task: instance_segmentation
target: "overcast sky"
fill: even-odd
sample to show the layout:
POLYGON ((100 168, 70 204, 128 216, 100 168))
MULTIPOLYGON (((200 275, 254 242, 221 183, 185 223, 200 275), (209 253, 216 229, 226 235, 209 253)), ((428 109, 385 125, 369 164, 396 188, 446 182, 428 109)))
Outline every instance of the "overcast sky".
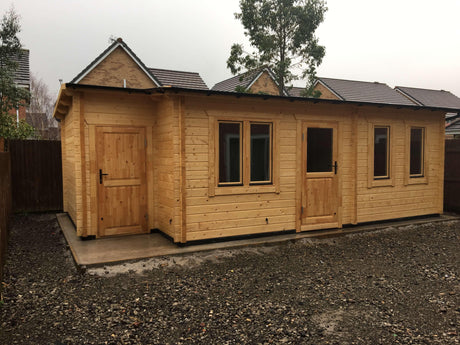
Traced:
MULTIPOLYGON (((2 15, 13 5, 21 18, 22 30, 20 37, 25 48, 29 49, 31 71, 43 79, 54 95, 59 88, 59 79, 68 82, 74 77, 107 47, 111 36, 121 37, 148 67, 172 69, 199 72, 209 87, 231 76, 226 64, 231 44, 246 42, 240 22, 235 19, 233 14, 239 10, 238 0, 78 0, 19 0, 11 1, 5 0, 0 3, 0 11, 2 15)), ((460 97, 460 0, 329 0, 325 20, 317 31, 320 43, 326 47, 326 55, 318 71, 318 76, 355 80, 384 82, 391 86, 407 86, 448 90, 460 97)))

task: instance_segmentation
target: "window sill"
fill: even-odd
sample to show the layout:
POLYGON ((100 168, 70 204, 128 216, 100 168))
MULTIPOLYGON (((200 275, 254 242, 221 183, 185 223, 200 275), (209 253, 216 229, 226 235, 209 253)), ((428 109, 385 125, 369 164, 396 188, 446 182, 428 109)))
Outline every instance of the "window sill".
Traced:
POLYGON ((236 186, 232 187, 232 186, 225 187, 219 186, 215 188, 214 195, 218 196, 219 195, 223 195, 246 194, 251 194, 274 193, 279 193, 275 185, 270 185, 252 185, 250 186, 236 186))
POLYGON ((424 184, 428 184, 428 180, 426 176, 422 177, 410 177, 406 179, 406 185, 415 185, 424 184))
POLYGON ((370 180, 368 184, 368 188, 381 187, 394 186, 393 179, 391 178, 389 179, 376 179, 370 180))

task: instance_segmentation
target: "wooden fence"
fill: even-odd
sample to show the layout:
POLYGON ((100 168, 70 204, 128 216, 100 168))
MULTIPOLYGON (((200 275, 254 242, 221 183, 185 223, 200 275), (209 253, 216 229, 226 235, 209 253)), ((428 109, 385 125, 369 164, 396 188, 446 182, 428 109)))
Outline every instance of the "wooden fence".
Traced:
POLYGON ((457 212, 460 213, 460 139, 447 139, 445 146, 445 167, 444 190, 444 210, 447 211, 457 212))
POLYGON ((61 150, 61 145, 60 141, 35 140, 10 140, 8 145, 11 156, 12 197, 12 208, 13 212, 33 212, 62 210, 63 205, 61 150))
MULTIPOLYGON (((8 228, 9 218, 11 211, 11 173, 10 156, 9 152, 0 152, 0 283, 3 275, 3 267, 4 261, 6 254, 8 234, 8 228)), ((1 291, 1 285, 0 288, 1 291)))

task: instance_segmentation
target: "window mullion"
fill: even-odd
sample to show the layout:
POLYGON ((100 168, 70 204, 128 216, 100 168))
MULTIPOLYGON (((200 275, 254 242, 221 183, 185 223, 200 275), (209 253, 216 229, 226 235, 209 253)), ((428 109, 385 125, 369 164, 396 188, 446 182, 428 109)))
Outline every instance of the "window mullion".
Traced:
POLYGON ((242 167, 243 185, 248 186, 250 182, 250 151, 251 145, 250 147, 251 142, 250 131, 250 121, 244 121, 242 130, 243 132, 241 136, 242 140, 241 146, 243 151, 242 158, 242 167))

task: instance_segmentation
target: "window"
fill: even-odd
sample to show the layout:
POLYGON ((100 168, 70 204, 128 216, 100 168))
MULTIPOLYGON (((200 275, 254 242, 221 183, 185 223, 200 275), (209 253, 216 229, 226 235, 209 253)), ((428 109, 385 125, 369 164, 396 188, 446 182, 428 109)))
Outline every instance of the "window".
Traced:
POLYGON ((333 139, 333 128, 319 128, 309 127, 307 130, 307 172, 328 172, 332 171, 333 139))
POLYGON ((368 188, 395 186, 394 172, 392 168, 395 164, 394 146, 395 142, 394 137, 392 137, 393 130, 392 123, 382 123, 375 121, 368 121, 368 188))
POLYGON ((221 122, 219 125, 219 183, 224 184, 236 184, 241 183, 242 169, 241 159, 242 155, 242 147, 241 143, 242 139, 241 134, 241 123, 237 122, 229 123, 231 122, 221 122))
POLYGON ((267 183, 271 182, 271 157, 272 153, 271 136, 271 124, 263 124, 251 123, 250 126, 251 133, 250 134, 251 141, 250 160, 250 183, 267 183))
POLYGON ((424 128, 411 127, 410 132, 410 167, 409 169, 410 177, 424 177, 424 128))
POLYGON ((229 121, 218 121, 218 185, 221 186, 227 186, 263 184, 272 184, 272 124, 268 123, 244 121, 243 122, 229 121))
POLYGON ((389 127, 380 127, 375 126, 374 129, 374 170, 374 179, 388 179, 390 175, 389 168, 389 127))
POLYGON ((428 171, 427 169, 429 157, 426 150, 428 140, 427 137, 427 129, 422 123, 417 121, 418 122, 406 122, 405 153, 405 166, 404 183, 405 185, 424 184, 428 184, 428 171))

